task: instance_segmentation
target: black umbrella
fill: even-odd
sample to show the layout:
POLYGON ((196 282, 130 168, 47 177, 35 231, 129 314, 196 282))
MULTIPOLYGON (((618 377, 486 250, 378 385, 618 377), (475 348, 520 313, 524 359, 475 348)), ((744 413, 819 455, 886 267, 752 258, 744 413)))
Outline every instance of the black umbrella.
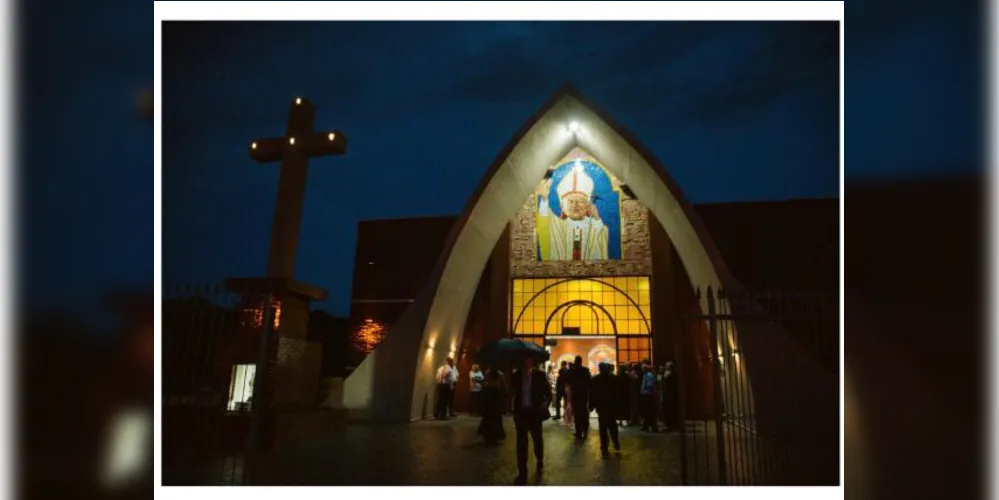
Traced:
POLYGON ((536 344, 518 339, 509 338, 506 338, 490 343, 484 346, 476 353, 475 357, 478 362, 494 366, 502 364, 519 362, 525 357, 532 357, 536 363, 541 363, 550 359, 550 354, 544 349, 536 344))

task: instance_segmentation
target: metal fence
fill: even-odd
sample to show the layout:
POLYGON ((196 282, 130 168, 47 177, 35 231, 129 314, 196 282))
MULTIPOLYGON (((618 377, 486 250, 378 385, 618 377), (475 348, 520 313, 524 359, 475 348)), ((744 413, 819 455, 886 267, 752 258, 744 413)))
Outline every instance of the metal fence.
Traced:
POLYGON ((269 371, 256 369, 266 357, 266 339, 273 331, 275 308, 268 302, 247 300, 247 294, 235 294, 219 286, 184 286, 165 288, 163 304, 162 379, 162 477, 165 485, 225 485, 253 483, 252 465, 261 447, 265 405, 254 405, 252 401, 263 401, 264 376, 269 371))
POLYGON ((707 289, 706 293, 697 292, 701 313, 685 318, 676 345, 681 376, 699 379, 698 383, 681 384, 681 414, 685 415, 681 429, 682 474, 685 485, 836 485, 839 480, 838 390, 839 376, 839 319, 838 296, 819 294, 795 294, 760 291, 735 294, 707 289))

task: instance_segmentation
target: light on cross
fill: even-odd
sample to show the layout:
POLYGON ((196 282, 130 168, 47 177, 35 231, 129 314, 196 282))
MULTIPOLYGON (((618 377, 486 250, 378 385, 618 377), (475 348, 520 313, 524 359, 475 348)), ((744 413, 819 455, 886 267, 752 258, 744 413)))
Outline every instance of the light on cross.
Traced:
POLYGON ((274 221, 272 228, 270 253, 268 260, 268 277, 293 278, 296 249, 299 235, 301 215, 309 159, 314 157, 346 154, 347 140, 342 131, 314 131, 315 106, 306 98, 296 96, 290 107, 287 127, 284 136, 253 141, 249 151, 251 158, 259 162, 281 161, 281 167, 274 221))

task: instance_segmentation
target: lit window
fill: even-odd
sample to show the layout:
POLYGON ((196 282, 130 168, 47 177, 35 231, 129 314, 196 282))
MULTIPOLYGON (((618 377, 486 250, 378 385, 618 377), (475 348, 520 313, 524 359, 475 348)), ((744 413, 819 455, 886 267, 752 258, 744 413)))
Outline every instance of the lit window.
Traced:
POLYGON ((255 364, 238 364, 232 366, 229 396, 227 407, 228 411, 248 411, 251 405, 254 385, 256 368, 255 364))
POLYGON ((613 334, 616 326, 618 334, 629 335, 646 335, 650 333, 647 323, 651 318, 651 293, 648 276, 569 279, 514 279, 511 296, 514 334, 521 335, 558 334, 565 327, 579 327, 582 335, 594 334, 607 335, 613 334), (545 322, 551 318, 546 331, 545 322), (580 301, 572 305, 567 304, 580 301))

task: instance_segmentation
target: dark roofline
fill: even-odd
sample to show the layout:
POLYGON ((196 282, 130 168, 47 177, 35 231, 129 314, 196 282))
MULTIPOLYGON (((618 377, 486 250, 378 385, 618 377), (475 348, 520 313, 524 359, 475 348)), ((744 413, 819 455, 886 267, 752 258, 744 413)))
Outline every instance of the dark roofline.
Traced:
POLYGON ((380 218, 362 219, 358 219, 358 224, 386 221, 413 220, 449 219, 454 219, 458 217, 457 213, 450 215, 426 215, 404 216, 397 216, 380 218))
MULTIPOLYGON (((807 203, 838 203, 841 198, 822 197, 820 198, 797 198, 769 200, 731 201, 707 202, 693 202, 694 208, 701 207, 732 206, 742 205, 747 206, 754 205, 758 206, 784 204, 807 203)), ((426 215, 400 216, 359 220, 358 223, 374 223, 385 221, 444 219, 457 219, 460 214, 453 214, 449 215, 426 215)))
POLYGON ((756 205, 760 206, 765 205, 790 204, 801 203, 838 203, 841 198, 831 197, 820 197, 818 198, 795 198, 771 200, 728 201, 698 203, 694 203, 695 207, 731 206, 740 205, 746 206, 751 205, 756 205))

